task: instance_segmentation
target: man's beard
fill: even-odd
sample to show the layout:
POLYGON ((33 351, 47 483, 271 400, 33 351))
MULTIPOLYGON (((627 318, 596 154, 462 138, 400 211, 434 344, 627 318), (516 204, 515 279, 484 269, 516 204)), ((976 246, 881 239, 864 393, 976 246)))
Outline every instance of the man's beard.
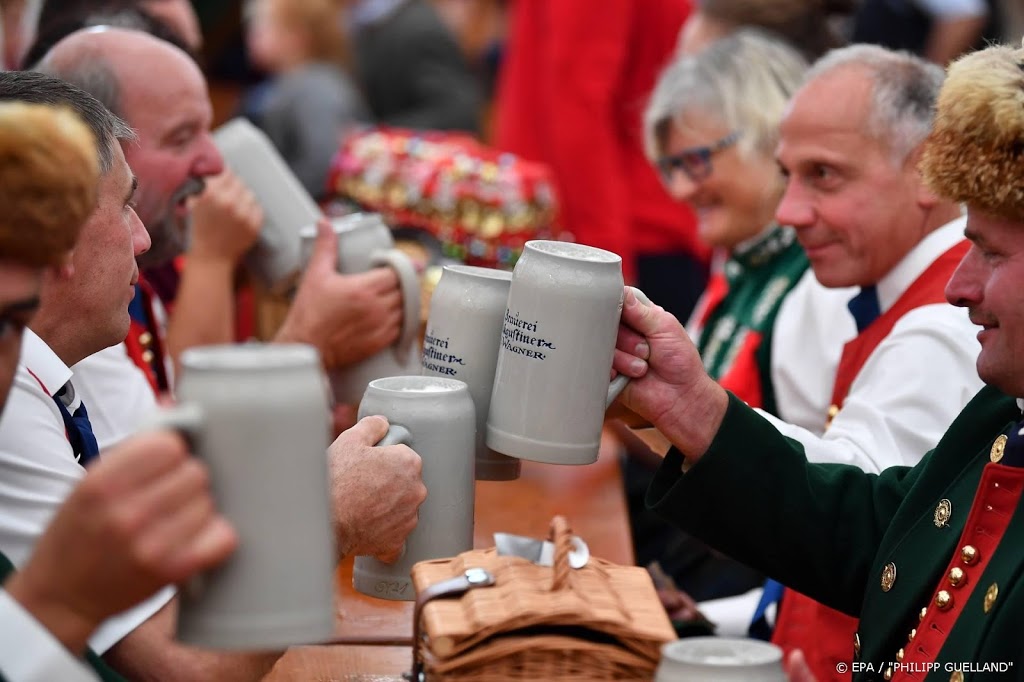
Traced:
POLYGON ((204 180, 197 178, 189 178, 172 196, 161 216, 154 220, 146 222, 146 228, 149 233, 151 241, 150 249, 136 258, 140 269, 159 267, 187 251, 191 228, 191 215, 177 216, 175 208, 190 196, 201 194, 205 188, 204 180))
POLYGON ((181 219, 172 214, 166 214, 152 225, 146 226, 151 238, 151 245, 150 249, 136 257, 139 268, 143 270, 158 267, 170 261, 187 250, 191 225, 191 216, 186 216, 181 219))

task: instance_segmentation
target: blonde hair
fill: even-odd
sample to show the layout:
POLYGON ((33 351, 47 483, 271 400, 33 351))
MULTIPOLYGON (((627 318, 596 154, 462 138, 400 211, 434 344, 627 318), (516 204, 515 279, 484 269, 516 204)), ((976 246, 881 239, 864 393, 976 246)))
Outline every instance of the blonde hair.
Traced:
POLYGON ((778 139, 778 128, 789 99, 802 82, 808 65, 804 58, 784 41, 758 29, 743 29, 716 41, 700 52, 679 57, 662 72, 649 101, 644 118, 644 141, 646 154, 653 161, 663 152, 670 129, 687 113, 698 112, 721 121, 731 130, 740 132, 739 148, 746 154, 757 153, 772 156, 778 139))
POLYGON ((31 266, 42 267, 59 263, 74 246, 81 228, 96 207, 100 170, 95 139, 86 125, 68 109, 14 102, 0 103, 0 205, 4 209, 0 215, 0 258, 12 260, 31 266))
POLYGON ((993 46, 962 57, 951 65, 939 96, 933 130, 925 143, 920 167, 926 182, 938 195, 1012 220, 1024 221, 1024 170, 1021 160, 1024 155, 1024 50, 1003 46, 993 46))
POLYGON ((290 28, 303 31, 308 39, 309 59, 316 61, 323 61, 345 66, 349 60, 349 49, 348 40, 342 24, 342 11, 339 0, 279 0, 277 5, 281 12, 281 19, 290 28))

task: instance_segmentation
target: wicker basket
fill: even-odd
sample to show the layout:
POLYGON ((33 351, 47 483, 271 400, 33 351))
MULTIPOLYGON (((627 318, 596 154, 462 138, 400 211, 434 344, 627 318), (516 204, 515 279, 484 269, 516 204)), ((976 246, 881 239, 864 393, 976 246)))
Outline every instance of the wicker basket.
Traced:
POLYGON ((431 601, 423 606, 417 631, 421 633, 414 645, 414 655, 428 682, 495 682, 511 680, 579 681, 588 680, 652 680, 658 663, 661 645, 676 637, 647 572, 643 568, 619 566, 593 557, 585 567, 575 570, 568 567, 571 533, 565 518, 554 517, 550 538, 555 544, 553 566, 540 566, 519 557, 499 556, 494 549, 470 551, 450 559, 421 562, 413 567, 412 576, 418 595, 431 586, 464 574, 468 568, 483 568, 494 577, 494 586, 468 590, 460 598, 431 601))

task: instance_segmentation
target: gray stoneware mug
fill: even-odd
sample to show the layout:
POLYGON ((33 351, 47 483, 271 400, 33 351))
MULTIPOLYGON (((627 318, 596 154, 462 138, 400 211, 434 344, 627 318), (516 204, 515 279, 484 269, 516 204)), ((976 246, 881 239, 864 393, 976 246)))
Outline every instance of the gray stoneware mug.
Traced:
POLYGON ((337 558, 330 508, 326 451, 329 427, 328 395, 318 353, 311 346, 247 344, 194 348, 183 352, 177 392, 179 406, 156 415, 153 426, 175 427, 189 435, 196 455, 208 466, 214 503, 239 534, 239 548, 225 563, 189 582, 181 590, 176 636, 185 643, 220 649, 269 650, 330 639, 334 630, 334 574, 337 558))
POLYGON ((422 361, 424 375, 454 378, 463 381, 468 385, 477 412, 476 480, 513 480, 520 476, 521 460, 501 454, 487 447, 485 440, 487 418, 512 274, 506 271, 463 265, 445 266, 431 298, 422 361))
MULTIPOLYGON (((403 300, 403 321, 399 338, 394 345, 354 365, 329 371, 329 376, 335 400, 341 404, 354 405, 358 403, 370 381, 381 377, 420 374, 421 368, 418 341, 420 327, 421 299, 419 276, 410 258, 396 247, 390 230, 378 213, 356 213, 332 219, 331 224, 338 241, 338 272, 345 274, 359 274, 383 266, 392 268, 398 276, 403 300)), ((316 225, 309 225, 301 231, 303 264, 308 262, 316 235, 316 225)))
POLYGON ((464 382, 452 379, 422 376, 405 376, 379 379, 370 383, 360 404, 358 416, 383 415, 391 424, 388 433, 378 445, 407 444, 422 458, 422 476, 428 495, 420 508, 418 525, 407 538, 402 556, 393 564, 386 564, 372 557, 358 556, 354 559, 353 584, 356 590, 369 596, 392 600, 415 600, 415 591, 411 579, 411 568, 420 561, 454 556, 473 547, 475 487, 474 478, 475 411, 469 390, 464 382))
POLYGON ((685 638, 665 644, 661 650, 661 659, 653 682, 687 682, 693 680, 704 682, 787 682, 782 665, 783 652, 778 646, 762 641, 743 638, 709 637, 685 638))
POLYGON ((323 215, 317 204, 288 166, 267 136, 250 122, 242 118, 235 118, 213 132, 213 138, 227 165, 242 181, 256 197, 264 212, 264 223, 256 242, 243 260, 247 270, 267 289, 276 293, 284 293, 294 284, 301 269, 299 232, 305 226, 315 222, 323 215))
MULTIPOLYGON (((574 243, 537 240, 527 242, 514 270, 505 315, 487 423, 486 444, 494 450, 517 458, 549 463, 578 465, 592 463, 597 460, 605 411, 629 382, 624 375, 609 382, 622 308, 624 288, 620 257, 612 252, 574 243)), ((634 290, 640 300, 650 303, 640 291, 634 290)))

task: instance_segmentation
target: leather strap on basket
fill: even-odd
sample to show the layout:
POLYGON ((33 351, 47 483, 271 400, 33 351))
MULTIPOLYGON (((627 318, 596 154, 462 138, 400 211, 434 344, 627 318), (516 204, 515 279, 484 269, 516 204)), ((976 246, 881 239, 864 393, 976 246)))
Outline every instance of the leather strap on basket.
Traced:
POLYGON ((403 674, 404 678, 413 682, 420 682, 424 679, 421 659, 419 655, 419 648, 422 643, 423 634, 421 629, 422 611, 426 604, 436 599, 460 597, 466 592, 477 587, 487 587, 495 585, 495 579, 491 573, 481 568, 469 568, 461 575, 430 585, 419 594, 415 602, 413 617, 413 634, 412 647, 413 659, 411 673, 403 674))
MULTIPOLYGON (((495 585, 495 578, 491 573, 481 568, 469 568, 461 575, 431 585, 418 594, 414 607, 412 651, 413 659, 411 672, 403 674, 403 678, 412 682, 425 682, 422 660, 419 651, 423 644, 422 619, 422 610, 432 600, 460 597, 470 590, 479 587, 487 587, 495 585)), ((572 534, 567 520, 562 516, 555 516, 551 521, 549 537, 554 546, 552 561, 553 572, 551 590, 556 591, 568 586, 571 569, 569 555, 572 548, 572 534)))

